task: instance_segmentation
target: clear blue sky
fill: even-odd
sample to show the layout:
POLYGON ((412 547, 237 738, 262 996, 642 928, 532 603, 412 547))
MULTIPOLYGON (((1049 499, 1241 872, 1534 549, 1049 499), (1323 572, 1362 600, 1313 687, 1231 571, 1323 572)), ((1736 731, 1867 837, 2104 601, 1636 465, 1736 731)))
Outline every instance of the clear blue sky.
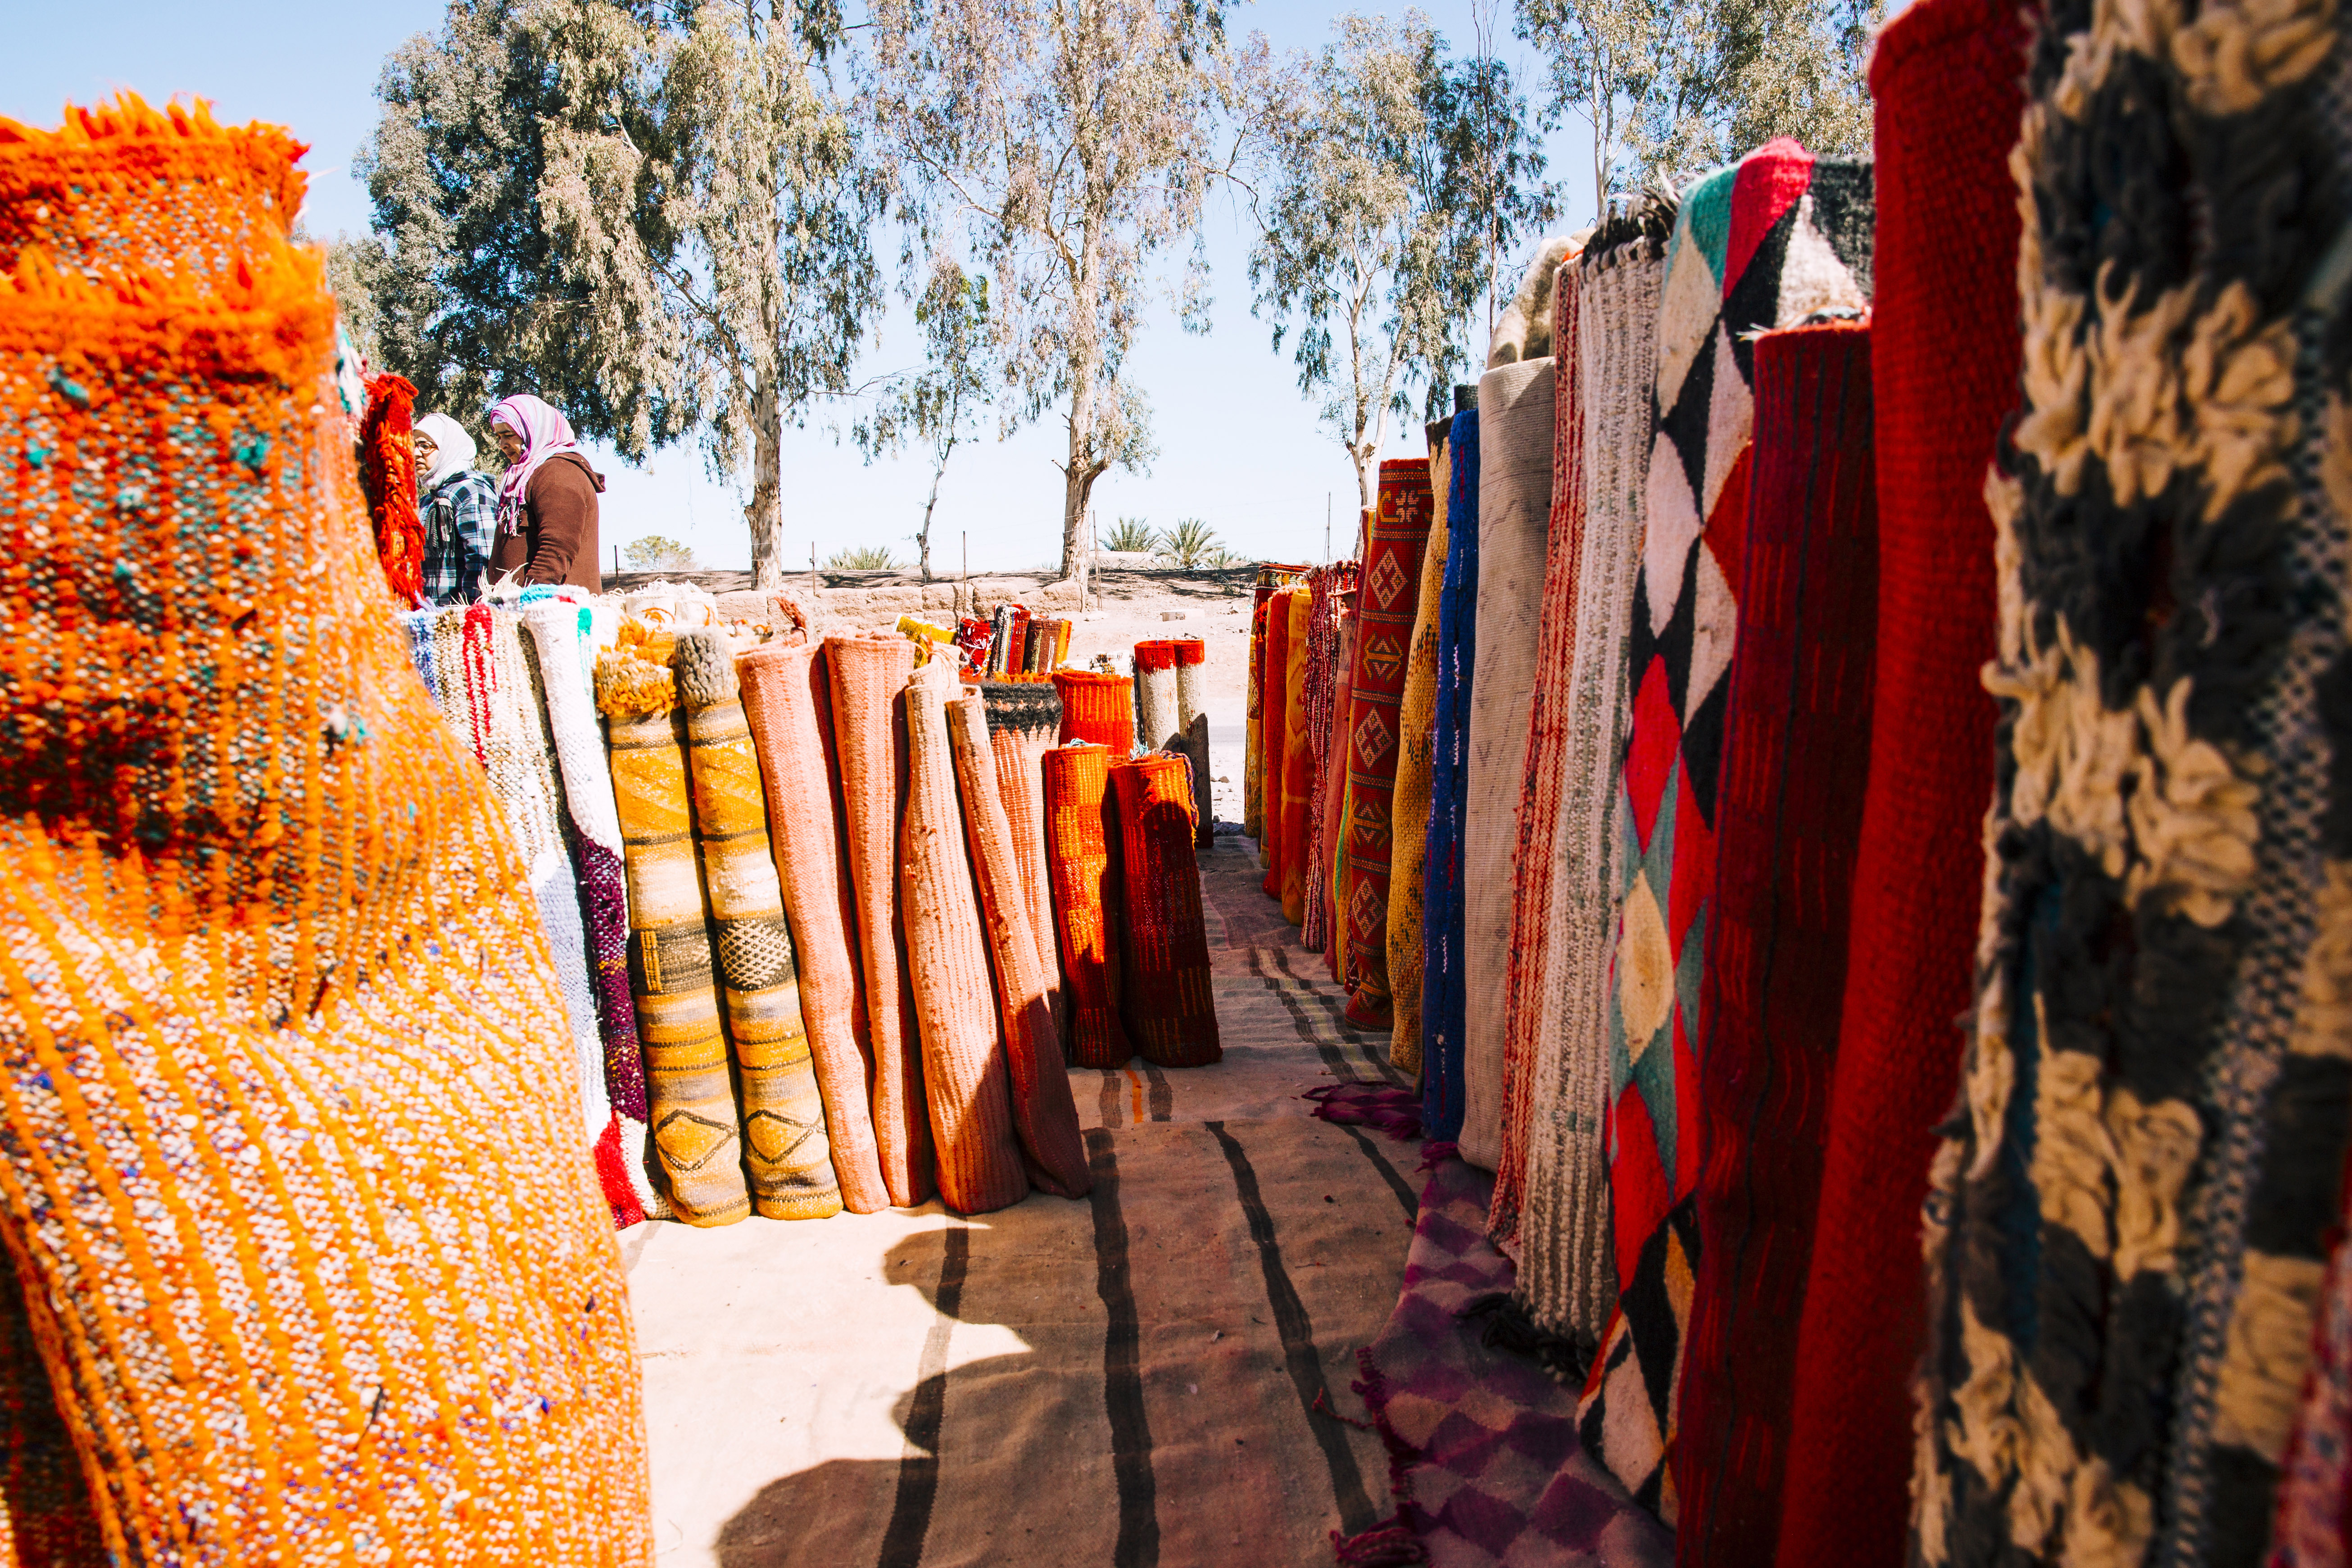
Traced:
MULTIPOLYGON (((407 37, 436 27, 443 9, 436 0, 380 0, 369 6, 324 6, 285 0, 227 0, 203 5, 129 0, 99 10, 11 0, 0 7, 12 47, 0 54, 0 115, 52 126, 64 101, 88 102, 126 86, 157 101, 183 92, 211 97, 223 119, 280 121, 311 145, 307 225, 321 237, 364 229, 369 208, 350 164, 375 122, 374 89, 384 56, 407 37)), ((1221 200, 1205 227, 1216 300, 1207 337, 1181 334, 1163 306, 1147 326, 1129 374, 1150 396, 1161 455, 1149 476, 1111 474, 1096 487, 1096 509, 1105 529, 1119 515, 1139 515, 1156 525, 1200 516, 1238 552, 1267 559, 1320 559, 1328 494, 1337 549, 1349 548, 1356 503, 1353 473, 1250 310, 1244 218, 1221 200)), ((1052 416, 1007 441, 959 448, 948 469, 934 532, 934 566, 956 567, 959 532, 969 531, 973 568, 1023 568, 1057 560, 1062 483, 1054 463, 1066 437, 1052 416)), ((787 534, 826 553, 843 545, 888 542, 908 559, 929 476, 919 459, 863 463, 854 448, 822 429, 830 411, 821 404, 810 429, 788 437, 784 462, 787 534)), ((602 530, 607 547, 651 532, 684 539, 709 565, 746 566, 750 552, 734 484, 708 478, 697 451, 659 452, 645 472, 611 461, 602 530)), ((1264 31, 1279 50, 1319 47, 1338 14, 1382 6, 1274 2, 1229 11, 1234 35, 1264 31)), ((1567 180, 1562 226, 1580 226, 1591 216, 1589 139, 1573 121, 1550 136, 1551 176, 1567 180)), ((910 363, 920 356, 909 317, 897 310, 866 354, 868 373, 910 363)), ((1468 0, 1441 0, 1423 6, 1458 54, 1472 47, 1468 0)), ((1501 5, 1497 53, 1532 71, 1537 63, 1508 32, 1508 3, 1501 5)), ((1418 425, 1393 435, 1390 456, 1422 453, 1418 425)))

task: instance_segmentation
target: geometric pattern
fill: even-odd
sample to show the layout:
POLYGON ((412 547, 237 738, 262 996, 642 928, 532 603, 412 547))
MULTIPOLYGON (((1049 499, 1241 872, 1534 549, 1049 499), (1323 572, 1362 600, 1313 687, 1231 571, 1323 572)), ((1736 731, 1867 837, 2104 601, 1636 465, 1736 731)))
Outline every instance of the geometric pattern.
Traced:
POLYGON ((1867 307, 1870 174, 1867 163, 1817 159, 1785 138, 1698 182, 1684 197, 1670 242, 1659 312, 1643 554, 1636 583, 1627 662, 1632 700, 1620 799, 1626 879, 1612 973, 1608 1143, 1619 1284, 1619 1310, 1586 1391, 1582 1422, 1598 1457, 1634 1495, 1674 1524, 1677 1511, 1669 1477, 1683 1339, 1699 1239, 1690 1209, 1699 1169, 1696 1092, 1701 1021, 1697 1001, 1716 883, 1717 785, 1723 762, 1730 660, 1747 528, 1754 332, 1797 323, 1820 310, 1857 311, 1867 307))
POLYGON ((1377 504, 1368 529, 1349 700, 1343 732, 1348 734, 1346 853, 1339 894, 1348 955, 1357 979, 1347 1018, 1359 1028, 1387 1028, 1391 1021, 1387 967, 1388 895, 1392 846, 1391 813, 1398 756, 1397 739, 1407 653, 1418 605, 1423 558, 1433 518, 1427 463, 1412 459, 1391 459, 1381 464, 1377 504))

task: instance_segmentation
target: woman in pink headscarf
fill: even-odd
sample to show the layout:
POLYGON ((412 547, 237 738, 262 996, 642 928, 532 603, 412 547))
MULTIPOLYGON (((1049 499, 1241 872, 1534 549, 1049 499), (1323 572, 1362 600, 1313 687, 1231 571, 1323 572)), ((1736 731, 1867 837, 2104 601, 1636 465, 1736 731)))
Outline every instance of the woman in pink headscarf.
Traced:
POLYGON ((605 488, 604 479, 588 465, 563 415, 536 395, 520 395, 502 399, 490 412, 491 429, 508 465, 499 485, 497 537, 489 563, 492 583, 511 579, 524 584, 570 584, 600 593, 598 494, 605 488))

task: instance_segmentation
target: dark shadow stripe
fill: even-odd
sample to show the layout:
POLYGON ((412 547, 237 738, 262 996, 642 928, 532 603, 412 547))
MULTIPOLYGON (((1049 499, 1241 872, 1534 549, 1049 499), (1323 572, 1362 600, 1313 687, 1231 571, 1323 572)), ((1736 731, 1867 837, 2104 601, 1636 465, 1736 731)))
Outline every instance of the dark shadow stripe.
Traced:
POLYGON ((1097 1291, 1108 1315, 1104 1356, 1105 1405, 1111 1433, 1119 1518, 1113 1568, 1158 1568, 1160 1547, 1151 1443, 1139 1367, 1139 1320, 1129 1268, 1128 1233, 1119 1204, 1119 1179, 1111 1134, 1097 1128, 1085 1132, 1092 1184, 1090 1198, 1097 1263, 1097 1291))
POLYGON ((1147 1061, 1140 1064, 1149 1084, 1148 1104, 1150 1120, 1158 1122, 1169 1122, 1172 1117, 1172 1085, 1159 1066, 1147 1061))
POLYGON ((1377 1141, 1367 1135, 1361 1128, 1351 1124, 1337 1124, 1341 1126, 1358 1143, 1398 1198, 1409 1225, 1417 1222, 1418 1209, 1417 1197, 1412 1186, 1380 1148, 1377 1141))
POLYGON ((1098 1120, 1104 1128, 1114 1128, 1121 1125, 1120 1116, 1122 1095, 1123 1074, 1118 1068, 1100 1069, 1101 1082, 1098 1101, 1098 1120))
MULTIPOLYGON (((1253 972, 1282 1004, 1299 1039, 1313 1046, 1335 1078, 1349 1079, 1358 1076, 1340 1042, 1326 1037, 1327 1031, 1318 1030, 1301 1004, 1302 994, 1324 1003, 1300 978, 1289 973, 1287 963, 1279 951, 1274 956, 1283 973, 1269 974, 1261 963, 1262 949, 1249 949, 1247 956, 1253 972)), ((1375 1052, 1361 1042, 1357 1042, 1357 1054, 1394 1087, 1408 1087, 1383 1052, 1375 1052)))
POLYGON ((1304 987, 1304 994, 1324 1010, 1333 1028, 1347 1047, 1351 1047, 1363 1061, 1400 1088, 1405 1086, 1389 1058, 1389 1039, 1375 1033, 1358 1029, 1345 1018, 1346 996, 1335 999, 1324 990, 1322 982, 1298 974, 1291 967, 1287 952, 1276 952, 1276 961, 1285 975, 1304 987))
POLYGON ((947 1384, 946 1356, 954 1321, 960 1314, 961 1292, 968 1269, 970 1232, 961 1221, 945 1232, 943 1255, 936 1299, 936 1312, 921 1355, 919 1378, 904 1428, 910 1452, 902 1458, 894 1506, 877 1559, 878 1568, 919 1568, 938 1486, 940 1441, 947 1384))
POLYGON ((1202 1123, 1217 1141, 1231 1169, 1251 1236, 1259 1254, 1268 1300, 1284 1350, 1286 1366, 1299 1400, 1306 1423, 1325 1458, 1344 1534, 1353 1536, 1370 1529, 1374 1521, 1373 1508, 1340 1423, 1317 1410, 1318 1403, 1329 1404, 1310 1318, 1287 1275, 1271 1218, 1252 1166, 1239 1142, 1227 1132, 1222 1121, 1202 1123))

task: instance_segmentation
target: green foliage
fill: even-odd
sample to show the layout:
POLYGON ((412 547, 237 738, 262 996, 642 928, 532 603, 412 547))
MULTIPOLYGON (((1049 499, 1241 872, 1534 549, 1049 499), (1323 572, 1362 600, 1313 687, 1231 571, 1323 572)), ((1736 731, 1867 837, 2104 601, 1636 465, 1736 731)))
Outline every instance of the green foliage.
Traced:
POLYGON ((1123 552, 1140 552, 1157 549, 1158 535, 1144 519, 1132 517, 1120 517, 1110 532, 1101 538, 1100 547, 1106 550, 1123 552))
POLYGON ((945 466, 973 418, 990 404, 1002 375, 992 319, 989 279, 982 274, 967 274, 950 257, 935 256, 929 280, 915 301, 914 314, 924 337, 926 362, 922 370, 891 377, 870 414, 855 424, 852 436, 869 461, 912 441, 927 447, 932 468, 931 488, 916 537, 922 579, 930 581, 929 531, 945 466))
POLYGON ((1158 545, 1158 552, 1187 569, 1206 563, 1213 553, 1220 552, 1216 534, 1204 521, 1196 518, 1183 519, 1161 534, 1158 545))
POLYGON ((843 548, 826 558, 824 563, 828 568, 838 570, 891 570, 898 565, 889 547, 886 545, 843 548))
POLYGON ((687 545, 665 536, 650 535, 641 537, 624 547, 622 553, 625 563, 631 571, 691 571, 697 568, 696 557, 687 545))

